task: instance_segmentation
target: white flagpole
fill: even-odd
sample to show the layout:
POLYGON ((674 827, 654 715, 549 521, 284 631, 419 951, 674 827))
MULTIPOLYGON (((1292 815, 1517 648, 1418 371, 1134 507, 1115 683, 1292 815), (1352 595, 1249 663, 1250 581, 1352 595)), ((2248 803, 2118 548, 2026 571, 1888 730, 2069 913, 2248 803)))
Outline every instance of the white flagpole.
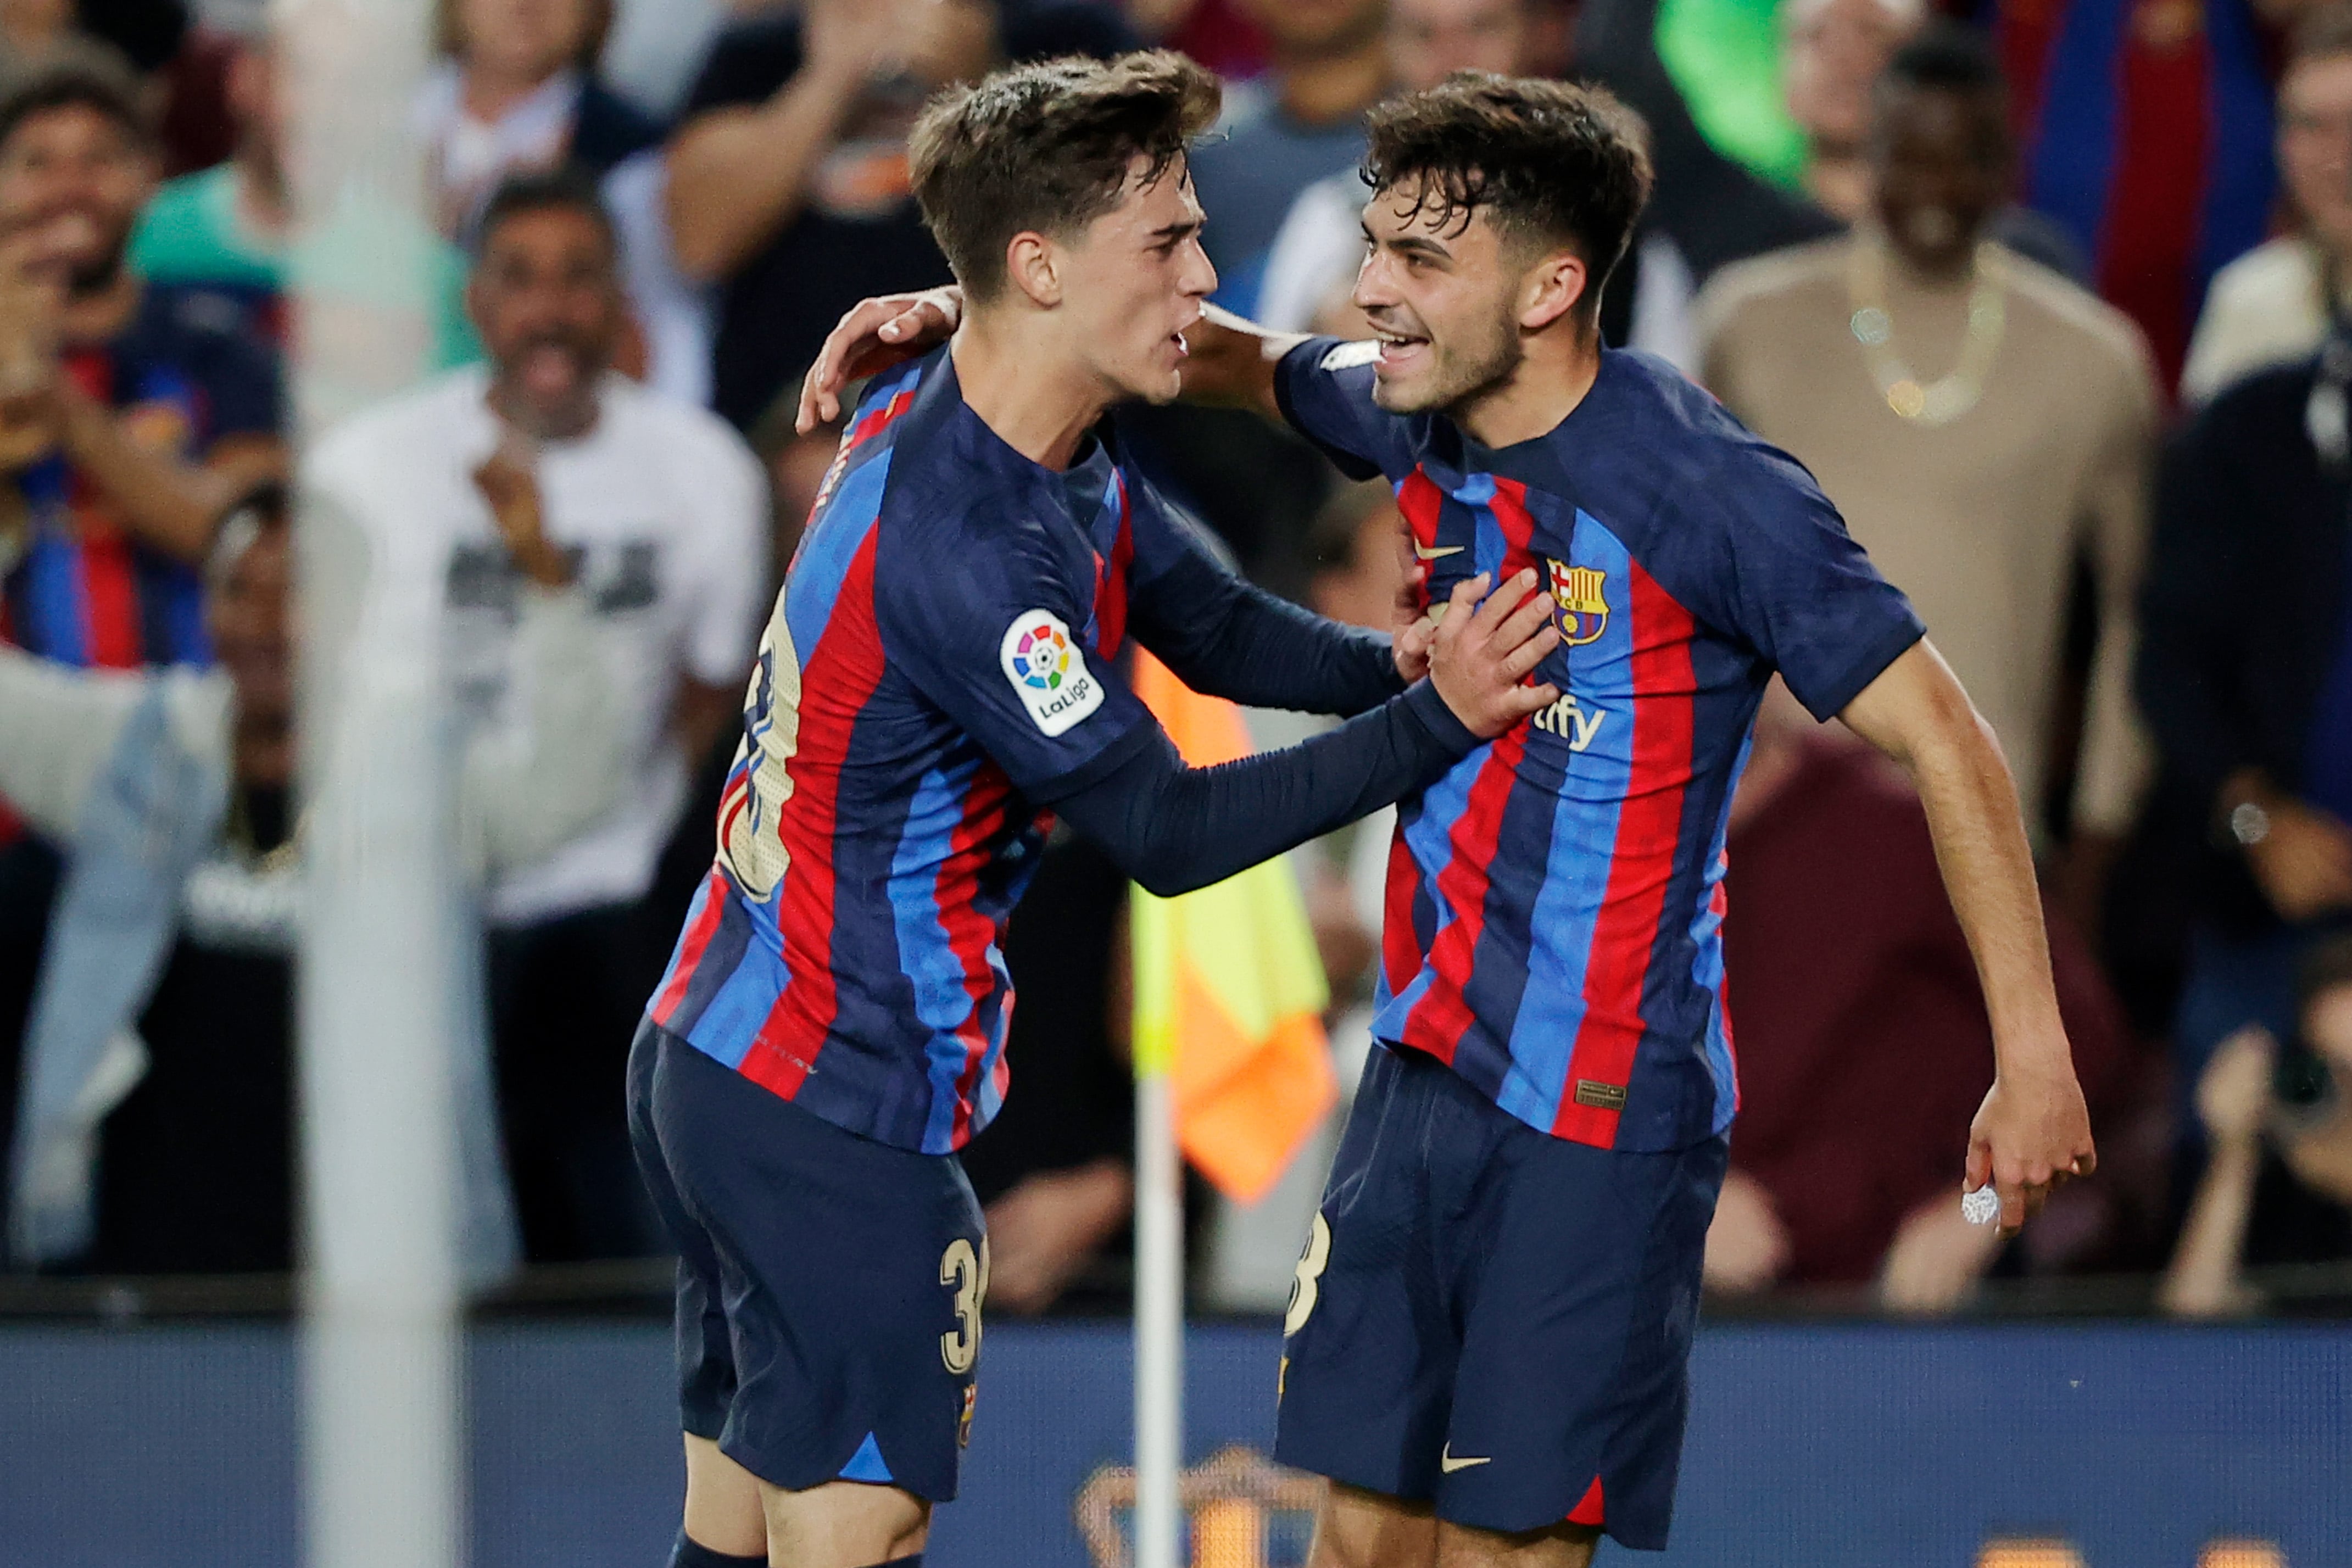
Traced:
POLYGON ((1184 1267, 1181 1177, 1175 1134, 1172 1088, 1166 1060, 1152 1061, 1139 1048, 1136 1094, 1137 1167, 1135 1209, 1135 1364, 1136 1568, 1180 1568, 1181 1516, 1178 1494, 1182 1434, 1181 1403, 1184 1267))
MULTIPOLYGON (((465 1556, 460 1375, 457 1071, 465 923, 456 877, 449 778, 429 640, 386 619, 388 578, 419 570, 418 563, 372 559, 353 521, 305 496, 298 526, 301 658, 301 774, 307 901, 298 994, 303 1190, 302 1468, 307 1563, 313 1568, 452 1568, 465 1556)), ((430 226, 425 215, 423 156, 407 124, 425 70, 431 7, 413 0, 272 0, 293 206, 294 392, 302 445, 341 413, 412 383, 424 367, 430 226)), ((434 603, 439 586, 426 568, 421 603, 434 603)))

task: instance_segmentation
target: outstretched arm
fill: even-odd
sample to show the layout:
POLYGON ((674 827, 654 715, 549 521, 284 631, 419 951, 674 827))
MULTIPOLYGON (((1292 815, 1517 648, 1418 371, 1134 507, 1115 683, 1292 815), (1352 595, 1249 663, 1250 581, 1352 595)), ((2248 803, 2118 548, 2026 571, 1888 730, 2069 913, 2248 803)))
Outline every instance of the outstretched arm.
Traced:
MULTIPOLYGON (((849 383, 924 353, 951 337, 961 320, 961 288, 952 285, 917 293, 868 298, 844 314, 804 377, 796 420, 796 429, 803 434, 840 416, 840 395, 849 383)), ((1186 402, 1255 408, 1272 420, 1282 417, 1275 395, 1275 370, 1285 352, 1307 340, 1301 335, 1273 333, 1217 307, 1205 306, 1201 319, 1184 332, 1188 353, 1182 377, 1182 396, 1186 402)))
POLYGON ((1905 768, 1919 791, 1945 885, 1973 956, 1994 1034, 1996 1080, 1972 1125, 1967 1158, 1966 1186, 1996 1186, 2003 1231, 2015 1231, 2067 1175, 2088 1175, 2096 1162, 2087 1115, 2058 1007, 2038 892, 2015 789, 1996 741, 1939 654, 1924 640, 1895 659, 1839 715, 1850 727, 1905 768))

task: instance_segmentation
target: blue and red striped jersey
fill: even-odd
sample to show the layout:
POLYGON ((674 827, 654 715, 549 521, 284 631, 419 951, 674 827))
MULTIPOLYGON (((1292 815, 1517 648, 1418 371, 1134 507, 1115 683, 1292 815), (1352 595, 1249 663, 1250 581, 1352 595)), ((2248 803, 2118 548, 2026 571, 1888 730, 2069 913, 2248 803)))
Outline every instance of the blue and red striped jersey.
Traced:
MULTIPOLYGON (((197 571, 134 540, 89 477, 54 451, 16 476, 33 524, 15 561, 0 556, 0 640, 69 665, 111 668, 210 661, 197 571)), ((60 368, 86 395, 111 406, 132 438, 182 458, 198 459, 224 435, 278 434, 282 393, 274 350, 241 337, 241 319, 232 303, 213 291, 152 287, 143 288, 139 311, 122 333, 108 343, 68 349, 60 368)))
POLYGON ((1906 599, 1875 572, 1810 476, 1659 360, 1610 350, 1590 393, 1549 434, 1497 451, 1482 448, 1443 416, 1387 414, 1372 402, 1373 346, 1318 339, 1286 356, 1276 383, 1286 416, 1351 473, 1390 478, 1438 601, 1466 577, 1538 568, 1551 595, 1562 643, 1535 673, 1564 694, 1554 706, 1469 755, 1435 786, 1402 804, 1390 862, 1373 1035, 1439 1057, 1521 1122, 1580 1143, 1645 1151, 1682 1146, 1728 1128, 1738 1100, 1721 946, 1727 811, 1762 691, 1775 670, 1817 717, 1835 714, 1924 632, 1906 599))
POLYGON ((1068 471, 1046 470, 1007 445, 964 402, 944 349, 877 380, 853 416, 764 635, 747 701, 743 740, 722 797, 716 858, 647 1012, 653 1022, 772 1091, 861 1135, 933 1154, 958 1149, 996 1113, 1008 1082, 1003 1051, 1013 997, 1000 946, 1005 919, 1034 870, 1046 820, 1036 802, 1062 799, 1116 769, 1157 727, 1112 666, 1134 619, 1150 620, 1179 585, 1196 594, 1204 569, 1231 580, 1208 547, 1130 468, 1107 423, 1068 471))

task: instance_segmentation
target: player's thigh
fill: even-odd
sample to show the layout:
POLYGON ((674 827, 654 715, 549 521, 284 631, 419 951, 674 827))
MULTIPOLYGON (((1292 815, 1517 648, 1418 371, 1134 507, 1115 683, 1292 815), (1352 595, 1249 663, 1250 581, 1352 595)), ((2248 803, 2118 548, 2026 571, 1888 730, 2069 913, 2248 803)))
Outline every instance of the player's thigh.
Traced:
POLYGON ((1371 1055, 1301 1259, 1286 1320, 1276 1459, 1369 1494, 1418 1500, 1432 1496, 1438 1481, 1461 1336, 1438 1266, 1438 1218, 1430 1201, 1430 1149, 1454 1129, 1451 1116, 1459 1082, 1445 1066, 1420 1053, 1380 1049, 1371 1055))
POLYGON ((1328 1487, 1318 1509, 1307 1568, 1433 1568, 1437 1560, 1437 1524, 1431 1502, 1401 1498, 1334 1481, 1328 1487))
POLYGON ((688 1434, 683 1437, 688 1477, 683 1527, 688 1537, 698 1544, 725 1555, 747 1557, 761 1556, 767 1550, 767 1528, 760 1481, 720 1451, 715 1439, 688 1434))
POLYGON ((770 1563, 798 1568, 869 1568, 921 1552, 927 1538, 931 1504, 897 1487, 836 1480, 803 1490, 789 1490, 761 1483, 760 1493, 766 1521, 766 1548, 770 1563))
POLYGON ((1440 1521, 1436 1532, 1435 1568, 1585 1568, 1592 1562, 1601 1534, 1598 1528, 1563 1523, 1525 1532, 1499 1533, 1440 1521))
POLYGON ((987 1264, 980 1208, 952 1156, 919 1155, 859 1137, 768 1092, 684 1043, 665 1036, 654 1099, 658 1134, 684 1205, 709 1240, 721 1266, 713 1299, 722 1307, 732 1381, 723 1404, 686 1402, 686 1430, 716 1439, 724 1454, 765 1483, 791 1493, 814 1492, 835 1480, 903 1491, 938 1502, 953 1498, 973 1402, 987 1264))

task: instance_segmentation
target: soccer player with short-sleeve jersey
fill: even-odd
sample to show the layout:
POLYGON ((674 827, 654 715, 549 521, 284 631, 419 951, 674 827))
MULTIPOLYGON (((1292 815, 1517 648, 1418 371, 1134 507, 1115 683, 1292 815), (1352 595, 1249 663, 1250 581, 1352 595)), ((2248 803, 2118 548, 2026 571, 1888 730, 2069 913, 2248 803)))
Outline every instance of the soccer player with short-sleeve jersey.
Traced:
MULTIPOLYGON (((1655 359, 1601 348, 1597 298, 1647 196, 1648 162, 1612 100, 1580 87, 1465 73, 1372 111, 1364 263, 1354 295, 1377 340, 1275 338, 1213 311, 1184 372, 1187 396, 1255 402, 1319 444, 1345 471, 1393 483, 1433 616, 1461 581, 1534 568, 1547 583, 1560 643, 1536 669, 1559 696, 1402 803, 1390 860, 1372 1053, 1303 1257, 1287 1317, 1277 1458, 1333 1479, 1310 1562, 1318 1568, 1588 1563, 1601 1532, 1635 1548, 1664 1547, 1680 1448, 1704 1241, 1724 1172, 1738 1090, 1722 967, 1726 821, 1759 701, 1776 672, 1817 717, 1837 716, 1906 768, 1919 789, 1952 899, 1979 964, 1996 1040, 1997 1077, 1972 1129, 1964 1181, 1997 1188, 2004 1228, 2019 1226, 2055 1183, 2093 1167, 2092 1138, 2057 1009, 2018 799, 1997 747, 1901 593, 1878 576, 1808 474, 1655 359)), ((845 354, 914 348, 956 319, 952 292, 869 302, 845 319, 804 391, 803 416, 822 411, 845 354)))
POLYGON ((1156 892, 1202 886, 1420 789, 1559 694, 1528 677, 1559 639, 1533 570, 1464 581, 1445 625, 1368 634, 1309 616, 1241 581, 1137 472, 1105 408, 1126 397, 1169 399, 1214 275, 1202 253, 1183 150, 1215 116, 1214 78, 1177 56, 1016 68, 929 105, 912 141, 918 195, 973 306, 957 341, 875 381, 851 420, 762 640, 718 822, 718 850, 631 1052, 632 1137, 652 1197, 680 1253, 677 1327, 689 1484, 678 1568, 771 1562, 818 1568, 919 1563, 932 1503, 952 1498, 973 1406, 989 1261, 979 1210, 954 1155, 1005 1096, 1012 986, 1000 949, 1004 923, 1037 863, 1049 808, 1156 892), (1130 638, 1201 691, 1347 718, 1304 745, 1204 770, 1187 768, 1116 665, 1130 638))

